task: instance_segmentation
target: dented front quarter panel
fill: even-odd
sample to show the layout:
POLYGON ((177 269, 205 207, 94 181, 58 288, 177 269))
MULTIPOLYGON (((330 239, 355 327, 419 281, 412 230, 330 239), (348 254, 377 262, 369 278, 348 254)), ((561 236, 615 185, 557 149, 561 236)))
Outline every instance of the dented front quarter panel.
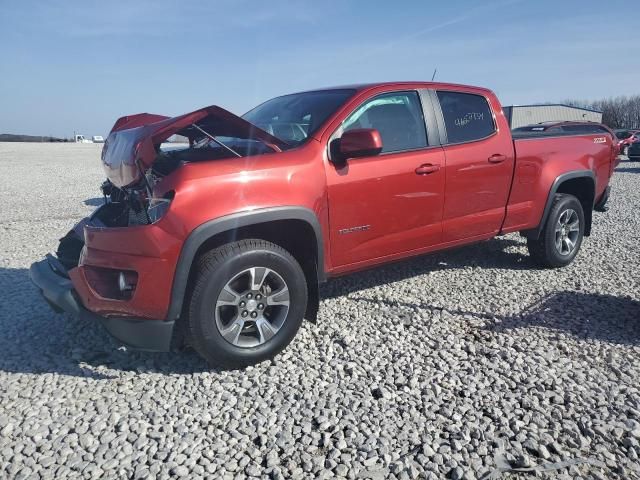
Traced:
POLYGON ((176 192, 167 216, 162 221, 171 222, 184 238, 198 226, 210 220, 257 209, 285 206, 305 207, 315 213, 327 239, 328 212, 326 202, 326 183, 321 159, 322 151, 319 142, 312 140, 302 147, 286 152, 187 164, 183 166, 157 184, 154 195, 159 196, 171 190, 176 192))

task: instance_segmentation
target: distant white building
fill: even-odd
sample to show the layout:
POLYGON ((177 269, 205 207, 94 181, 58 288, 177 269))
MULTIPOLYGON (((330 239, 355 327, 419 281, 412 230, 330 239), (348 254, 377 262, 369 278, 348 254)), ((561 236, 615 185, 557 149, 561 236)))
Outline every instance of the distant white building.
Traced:
POLYGON ((504 112, 507 117, 511 128, 517 128, 523 126, 544 122, 557 121, 587 121, 600 123, 602 120, 602 112, 585 108, 576 107, 562 104, 537 104, 535 105, 518 105, 503 107, 504 112))

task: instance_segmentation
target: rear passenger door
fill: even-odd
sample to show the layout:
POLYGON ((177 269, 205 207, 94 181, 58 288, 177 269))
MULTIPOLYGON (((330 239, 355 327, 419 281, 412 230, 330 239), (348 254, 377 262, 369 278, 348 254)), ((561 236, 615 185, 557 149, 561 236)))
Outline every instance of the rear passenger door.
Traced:
POLYGON ((441 121, 444 125, 441 136, 446 159, 445 178, 445 201, 443 215, 443 242, 454 242, 460 240, 493 235, 498 233, 502 225, 511 184, 514 166, 514 147, 505 122, 499 127, 505 130, 502 134, 498 134, 497 118, 494 111, 501 112, 498 102, 482 94, 443 90, 437 90, 435 96, 440 107, 441 121), (490 100, 496 102, 492 106, 490 100))

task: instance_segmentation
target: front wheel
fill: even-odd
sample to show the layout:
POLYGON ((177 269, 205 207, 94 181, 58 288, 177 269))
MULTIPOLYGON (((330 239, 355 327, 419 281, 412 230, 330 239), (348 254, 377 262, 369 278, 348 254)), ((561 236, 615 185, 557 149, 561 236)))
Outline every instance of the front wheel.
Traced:
POLYGON ((575 196, 567 194, 557 194, 539 238, 535 239, 529 238, 527 244, 530 255, 536 263, 544 267, 557 268, 567 265, 572 262, 579 250, 583 239, 584 231, 584 213, 581 203, 575 196))
POLYGON ((197 263, 194 284, 189 301, 188 324, 189 340, 196 351, 213 365, 225 368, 238 368, 254 364, 273 357, 288 345, 298 331, 303 319, 307 302, 307 286, 305 276, 299 264, 291 254, 279 246, 263 240, 251 239, 226 244, 203 255, 197 263))

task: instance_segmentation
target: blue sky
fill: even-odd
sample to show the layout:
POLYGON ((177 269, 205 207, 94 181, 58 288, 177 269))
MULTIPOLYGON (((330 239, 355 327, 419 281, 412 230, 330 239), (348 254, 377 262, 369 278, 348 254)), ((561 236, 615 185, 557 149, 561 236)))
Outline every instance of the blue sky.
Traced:
POLYGON ((437 66, 437 80, 480 85, 492 88, 506 105, 635 94, 640 93, 640 63, 635 52, 630 1, 535 1, 501 0, 481 2, 459 1, 408 1, 404 2, 271 0, 267 1, 233 0, 188 1, 169 0, 87 1, 2 1, 0 20, 0 132, 69 136, 76 130, 87 135, 106 134, 119 116, 146 111, 174 115, 215 103, 240 114, 271 96, 317 87, 384 80, 428 80, 437 66))

